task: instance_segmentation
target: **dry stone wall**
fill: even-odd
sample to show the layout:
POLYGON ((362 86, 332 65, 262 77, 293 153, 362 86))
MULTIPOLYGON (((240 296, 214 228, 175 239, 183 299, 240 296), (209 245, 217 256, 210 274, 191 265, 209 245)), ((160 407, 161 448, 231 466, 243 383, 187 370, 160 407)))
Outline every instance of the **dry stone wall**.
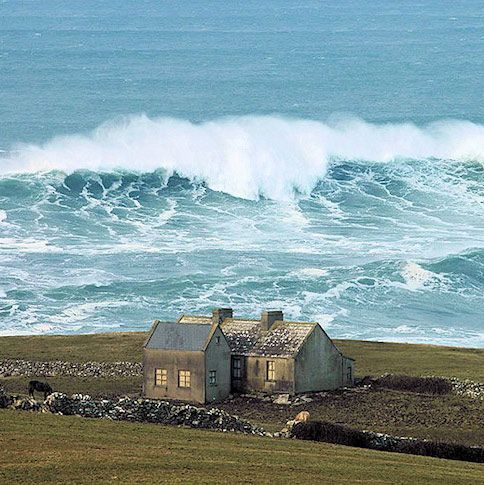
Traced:
POLYGON ((59 361, 45 361, 9 360, 0 360, 0 377, 19 376, 35 376, 40 377, 47 376, 86 377, 118 378, 123 377, 142 377, 142 364, 134 362, 89 362, 83 363, 59 361))
POLYGON ((69 415, 75 415, 88 418, 101 418, 119 421, 127 421, 173 425, 182 425, 194 428, 212 429, 226 432, 230 431, 263 436, 267 434, 263 429, 255 426, 248 422, 217 408, 209 409, 188 405, 177 405, 164 401, 144 399, 133 399, 126 397, 115 400, 92 400, 90 396, 77 394, 71 396, 61 393, 51 393, 43 403, 30 398, 10 396, 2 389, 0 389, 0 407, 7 407, 19 410, 49 412, 54 414, 69 415))

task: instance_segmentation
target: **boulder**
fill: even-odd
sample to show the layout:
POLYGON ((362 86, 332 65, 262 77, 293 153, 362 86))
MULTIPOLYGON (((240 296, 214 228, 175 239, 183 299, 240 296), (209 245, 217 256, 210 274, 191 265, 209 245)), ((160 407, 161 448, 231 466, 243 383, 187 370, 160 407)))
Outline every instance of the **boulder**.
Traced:
POLYGON ((9 406, 13 403, 13 397, 6 393, 6 391, 2 388, 0 388, 0 409, 5 408, 9 406))
POLYGON ((276 404, 285 405, 289 405, 290 403, 290 398, 289 394, 280 394, 276 396, 273 402, 276 404))

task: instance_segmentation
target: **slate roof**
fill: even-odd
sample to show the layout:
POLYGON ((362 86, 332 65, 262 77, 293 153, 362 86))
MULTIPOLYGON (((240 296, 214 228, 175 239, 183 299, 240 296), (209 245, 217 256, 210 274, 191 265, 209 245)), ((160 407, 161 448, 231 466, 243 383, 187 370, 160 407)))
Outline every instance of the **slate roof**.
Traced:
MULTIPOLYGON (((260 321, 258 320, 227 318, 221 325, 222 330, 226 337, 233 354, 252 356, 279 357, 291 357, 298 353, 304 341, 318 324, 317 323, 282 321, 277 321, 268 332, 262 332, 260 326, 260 321)), ((179 319, 179 323, 188 323, 192 324, 210 322, 212 318, 203 316, 192 316, 184 315, 179 319)))
POLYGON ((212 328, 212 324, 204 324, 182 325, 172 322, 157 322, 148 340, 145 345, 145 348, 150 349, 178 350, 193 351, 199 351, 204 350, 208 337, 212 328))

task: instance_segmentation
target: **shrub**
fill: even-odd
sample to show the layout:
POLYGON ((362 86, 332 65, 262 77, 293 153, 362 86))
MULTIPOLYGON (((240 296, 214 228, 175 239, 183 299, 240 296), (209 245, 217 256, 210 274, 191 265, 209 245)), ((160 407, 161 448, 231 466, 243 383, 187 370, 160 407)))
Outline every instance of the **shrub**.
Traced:
POLYGON ((453 388, 452 383, 447 379, 439 377, 420 377, 388 374, 378 378, 373 381, 374 385, 384 388, 413 392, 417 393, 434 394, 442 395, 451 393, 453 388))
POLYGON ((312 421, 296 423, 291 430, 291 437, 298 439, 319 441, 356 447, 410 454, 473 462, 484 463, 484 448, 447 443, 405 438, 352 429, 346 426, 325 422, 312 421))
POLYGON ((325 442, 365 448, 369 446, 369 441, 368 436, 364 432, 347 427, 343 425, 335 424, 327 422, 313 421, 296 423, 292 429, 291 435, 299 439, 319 441, 325 442))

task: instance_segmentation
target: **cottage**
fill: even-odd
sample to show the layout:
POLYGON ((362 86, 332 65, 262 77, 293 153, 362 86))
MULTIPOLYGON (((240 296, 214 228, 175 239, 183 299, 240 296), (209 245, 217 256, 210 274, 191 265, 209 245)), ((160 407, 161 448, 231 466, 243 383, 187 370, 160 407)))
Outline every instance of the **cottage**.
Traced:
POLYGON ((144 346, 143 357, 143 367, 144 377, 143 390, 146 397, 158 399, 167 398, 204 403, 223 399, 231 392, 230 369, 230 348, 227 341, 218 324, 207 324, 181 325, 177 323, 155 321, 144 346))
POLYGON ((156 322, 145 345, 144 352, 144 391, 146 396, 156 398, 167 397, 204 402, 222 399, 232 392, 300 393, 334 389, 354 384, 354 360, 341 353, 318 323, 285 321, 281 311, 264 311, 260 320, 234 318, 232 308, 214 309, 211 317, 182 315, 176 324, 156 322), (188 372, 190 376, 190 389, 180 377, 180 372, 188 372), (156 380, 159 373, 165 378, 156 380), (196 344, 186 344, 196 340, 196 344))

